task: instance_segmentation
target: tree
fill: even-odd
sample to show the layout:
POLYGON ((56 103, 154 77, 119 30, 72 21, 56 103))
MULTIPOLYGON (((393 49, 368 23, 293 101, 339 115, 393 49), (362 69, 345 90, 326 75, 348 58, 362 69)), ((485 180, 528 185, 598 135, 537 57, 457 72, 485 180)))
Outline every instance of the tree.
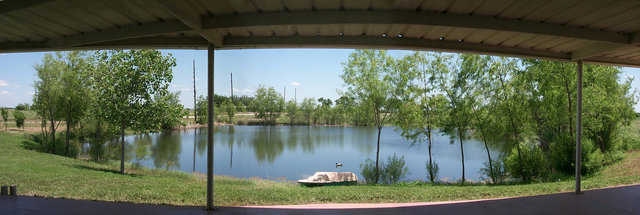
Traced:
POLYGON ((24 131, 24 126, 25 116, 23 112, 18 110, 14 111, 13 113, 16 124, 17 129, 18 128, 22 128, 24 131))
POLYGON ((172 67, 176 66, 175 59, 171 55, 165 56, 156 50, 131 50, 129 51, 101 51, 96 53, 97 63, 96 75, 97 103, 104 107, 102 119, 120 127, 121 137, 121 161, 120 172, 124 175, 125 144, 124 137, 127 127, 136 131, 145 131, 157 129, 160 121, 157 104, 153 99, 168 95, 168 86, 172 79, 172 67))
POLYGON ((208 115, 208 99, 205 97, 201 95, 200 95, 197 100, 195 110, 196 108, 197 117, 197 121, 195 121, 199 124, 205 124, 209 121, 207 121, 208 115))
POLYGON ((69 156, 70 138, 71 129, 74 128, 81 118, 83 118, 89 105, 87 81, 85 79, 87 71, 91 69, 91 64, 87 60, 83 52, 74 51, 69 53, 65 56, 64 63, 65 65, 61 74, 62 93, 61 97, 62 101, 61 110, 63 113, 66 126, 65 143, 65 155, 69 156))
POLYGON ((256 111, 256 117, 262 119, 264 123, 270 124, 274 124, 276 119, 278 118, 283 107, 284 101, 280 95, 273 87, 267 88, 261 87, 256 91, 253 106, 256 111))
POLYGON ((55 153, 56 145, 56 130, 64 116, 63 107, 63 91, 61 81, 61 73, 66 67, 61 53, 56 53, 54 59, 54 56, 50 54, 45 54, 41 64, 35 66, 38 78, 34 84, 35 92, 33 99, 33 108, 42 119, 41 128, 42 142, 49 152, 55 153))
POLYGON ((333 101, 331 99, 327 98, 326 99, 321 97, 322 98, 318 98, 318 102, 320 105, 317 109, 317 116, 319 120, 321 118, 324 119, 325 124, 331 124, 331 106, 333 105, 333 101))
POLYGON ((448 57, 440 54, 426 55, 420 52, 416 52, 412 55, 407 56, 401 60, 401 68, 392 74, 392 82, 394 85, 396 97, 400 99, 403 104, 399 106, 398 114, 394 121, 401 131, 401 135, 414 143, 426 141, 428 150, 428 157, 427 168, 429 179, 432 183, 435 182, 438 168, 437 163, 432 160, 432 136, 433 130, 439 126, 446 102, 446 99, 438 91, 438 83, 439 73, 446 69, 448 57))
POLYGON ((311 125, 312 116, 316 106, 315 100, 312 98, 305 98, 301 104, 300 107, 300 109, 302 112, 306 122, 309 125, 311 125))
POLYGON ((393 89, 389 81, 390 75, 394 69, 397 69, 393 58, 387 55, 385 51, 373 50, 357 50, 349 56, 347 62, 343 63, 343 73, 341 76, 347 87, 347 91, 354 96, 362 105, 366 110, 372 112, 372 117, 368 119, 378 130, 377 141, 375 182, 378 182, 380 175, 379 165, 380 137, 383 126, 394 113, 394 109, 397 104, 392 97, 393 89))
POLYGON ((445 94, 448 100, 448 114, 444 121, 444 131, 454 137, 458 138, 460 145, 462 172, 461 183, 465 182, 464 144, 463 140, 466 136, 471 123, 471 102, 470 98, 472 97, 474 80, 476 80, 475 76, 482 74, 482 70, 487 68, 489 57, 485 56, 463 54, 458 56, 458 58, 453 68, 442 67, 440 85, 441 89, 445 94))
POLYGON ((229 123, 233 123, 233 119, 235 115, 236 111, 236 108, 234 104, 230 101, 226 101, 222 104, 222 108, 221 109, 227 114, 228 120, 229 123))
POLYGON ((157 108, 156 112, 161 114, 157 117, 160 117, 160 128, 166 130, 176 128, 184 125, 183 120, 182 122, 183 117, 187 115, 182 104, 180 104, 179 96, 179 92, 174 92, 164 95, 156 95, 155 103, 157 104, 153 107, 157 108))
POLYGON ((0 110, 5 126, 5 132, 7 129, 7 123, 9 116, 8 117, 8 112, 7 108, 1 108, 0 110))
POLYGON ((296 116, 298 112, 298 106, 296 102, 292 100, 292 101, 287 102, 286 110, 288 118, 289 118, 289 124, 292 125, 296 122, 296 116))

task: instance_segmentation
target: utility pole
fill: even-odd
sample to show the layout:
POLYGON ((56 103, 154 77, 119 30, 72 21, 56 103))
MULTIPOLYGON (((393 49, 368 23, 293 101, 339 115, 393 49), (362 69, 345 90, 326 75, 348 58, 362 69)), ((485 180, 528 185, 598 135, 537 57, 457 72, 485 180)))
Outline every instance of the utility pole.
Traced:
POLYGON ((230 75, 231 79, 230 77, 231 89, 231 103, 233 104, 234 97, 233 94, 233 75, 234 74, 230 73, 231 77, 230 75))
POLYGON ((196 84, 195 67, 195 58, 193 61, 193 90, 194 112, 194 122, 197 122, 197 105, 196 88, 196 84))
POLYGON ((283 99, 286 104, 286 86, 284 86, 283 95, 283 99))
POLYGON ((296 104, 297 102, 297 88, 294 88, 294 100, 296 104))

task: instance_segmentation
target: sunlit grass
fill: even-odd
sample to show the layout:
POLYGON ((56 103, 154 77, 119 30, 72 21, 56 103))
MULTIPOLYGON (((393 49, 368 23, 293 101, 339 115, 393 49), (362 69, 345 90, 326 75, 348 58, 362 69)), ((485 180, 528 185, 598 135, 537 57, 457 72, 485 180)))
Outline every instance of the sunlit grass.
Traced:
MULTIPOLYGON (((204 205, 206 197, 206 181, 202 174, 196 175, 178 172, 170 172, 159 170, 129 170, 127 175, 117 174, 118 166, 116 162, 103 164, 82 160, 63 157, 24 149, 21 144, 25 137, 15 134, 0 134, 0 184, 18 184, 20 195, 40 196, 143 203, 182 205, 204 205)), ((341 186, 306 188, 291 182, 280 182, 258 179, 241 179, 225 176, 215 176, 215 204, 223 206, 240 205, 255 205, 366 202, 421 202, 495 198, 521 196, 573 191, 575 183, 569 179, 560 182, 508 185, 435 185, 417 182, 410 182, 393 185, 371 185, 341 186)), ((583 188, 589 189, 640 183, 640 151, 626 153, 624 160, 608 167, 583 181, 583 188)))

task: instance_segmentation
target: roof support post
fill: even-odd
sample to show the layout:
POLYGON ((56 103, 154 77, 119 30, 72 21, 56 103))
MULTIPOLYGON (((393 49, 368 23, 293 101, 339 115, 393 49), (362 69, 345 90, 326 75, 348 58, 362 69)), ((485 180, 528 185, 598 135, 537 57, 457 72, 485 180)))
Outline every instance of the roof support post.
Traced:
POLYGON ((214 93, 214 53, 214 45, 209 43, 207 52, 208 60, 208 77, 207 75, 208 85, 207 89, 208 95, 208 101, 207 99, 208 109, 207 120, 208 120, 207 155, 207 210, 213 210, 214 207, 213 202, 214 193, 213 192, 213 148, 214 144, 213 140, 214 124, 214 105, 213 101, 214 93))
POLYGON ((577 92, 577 96, 576 103, 577 101, 576 110, 576 143, 575 176, 576 183, 575 186, 575 194, 581 194, 581 171, 582 147, 581 143, 582 133, 582 84, 583 78, 582 80, 583 70, 583 60, 578 60, 577 63, 577 89, 576 94, 577 92))

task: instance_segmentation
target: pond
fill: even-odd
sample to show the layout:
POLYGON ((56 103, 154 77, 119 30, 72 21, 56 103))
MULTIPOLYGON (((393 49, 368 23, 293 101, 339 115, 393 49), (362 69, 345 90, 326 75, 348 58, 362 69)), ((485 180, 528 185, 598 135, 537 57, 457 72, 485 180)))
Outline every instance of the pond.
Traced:
MULTIPOLYGON (((307 177, 318 171, 348 171, 356 173, 361 180, 360 165, 367 159, 375 160, 377 130, 372 127, 324 127, 302 126, 219 126, 215 128, 214 141, 214 174, 245 178, 256 177, 277 180, 296 180, 307 177), (343 163, 342 167, 336 167, 336 162, 343 163)), ((200 128, 141 135, 126 136, 127 146, 126 160, 135 164, 150 168, 206 173, 207 128, 200 128)), ((428 149, 425 143, 412 144, 401 136, 399 131, 391 127, 386 127, 382 130, 380 159, 385 160, 394 153, 405 158, 409 171, 404 181, 428 180, 426 166, 428 149)), ((458 141, 452 142, 450 137, 435 131, 432 150, 434 160, 440 167, 439 178, 448 181, 457 181, 461 177, 460 148, 458 141)), ((482 176, 480 170, 487 161, 486 152, 483 143, 474 139, 468 139, 464 143, 466 173, 467 180, 480 180, 482 176)), ((490 147, 491 154, 496 158, 502 154, 500 147, 490 147)))

